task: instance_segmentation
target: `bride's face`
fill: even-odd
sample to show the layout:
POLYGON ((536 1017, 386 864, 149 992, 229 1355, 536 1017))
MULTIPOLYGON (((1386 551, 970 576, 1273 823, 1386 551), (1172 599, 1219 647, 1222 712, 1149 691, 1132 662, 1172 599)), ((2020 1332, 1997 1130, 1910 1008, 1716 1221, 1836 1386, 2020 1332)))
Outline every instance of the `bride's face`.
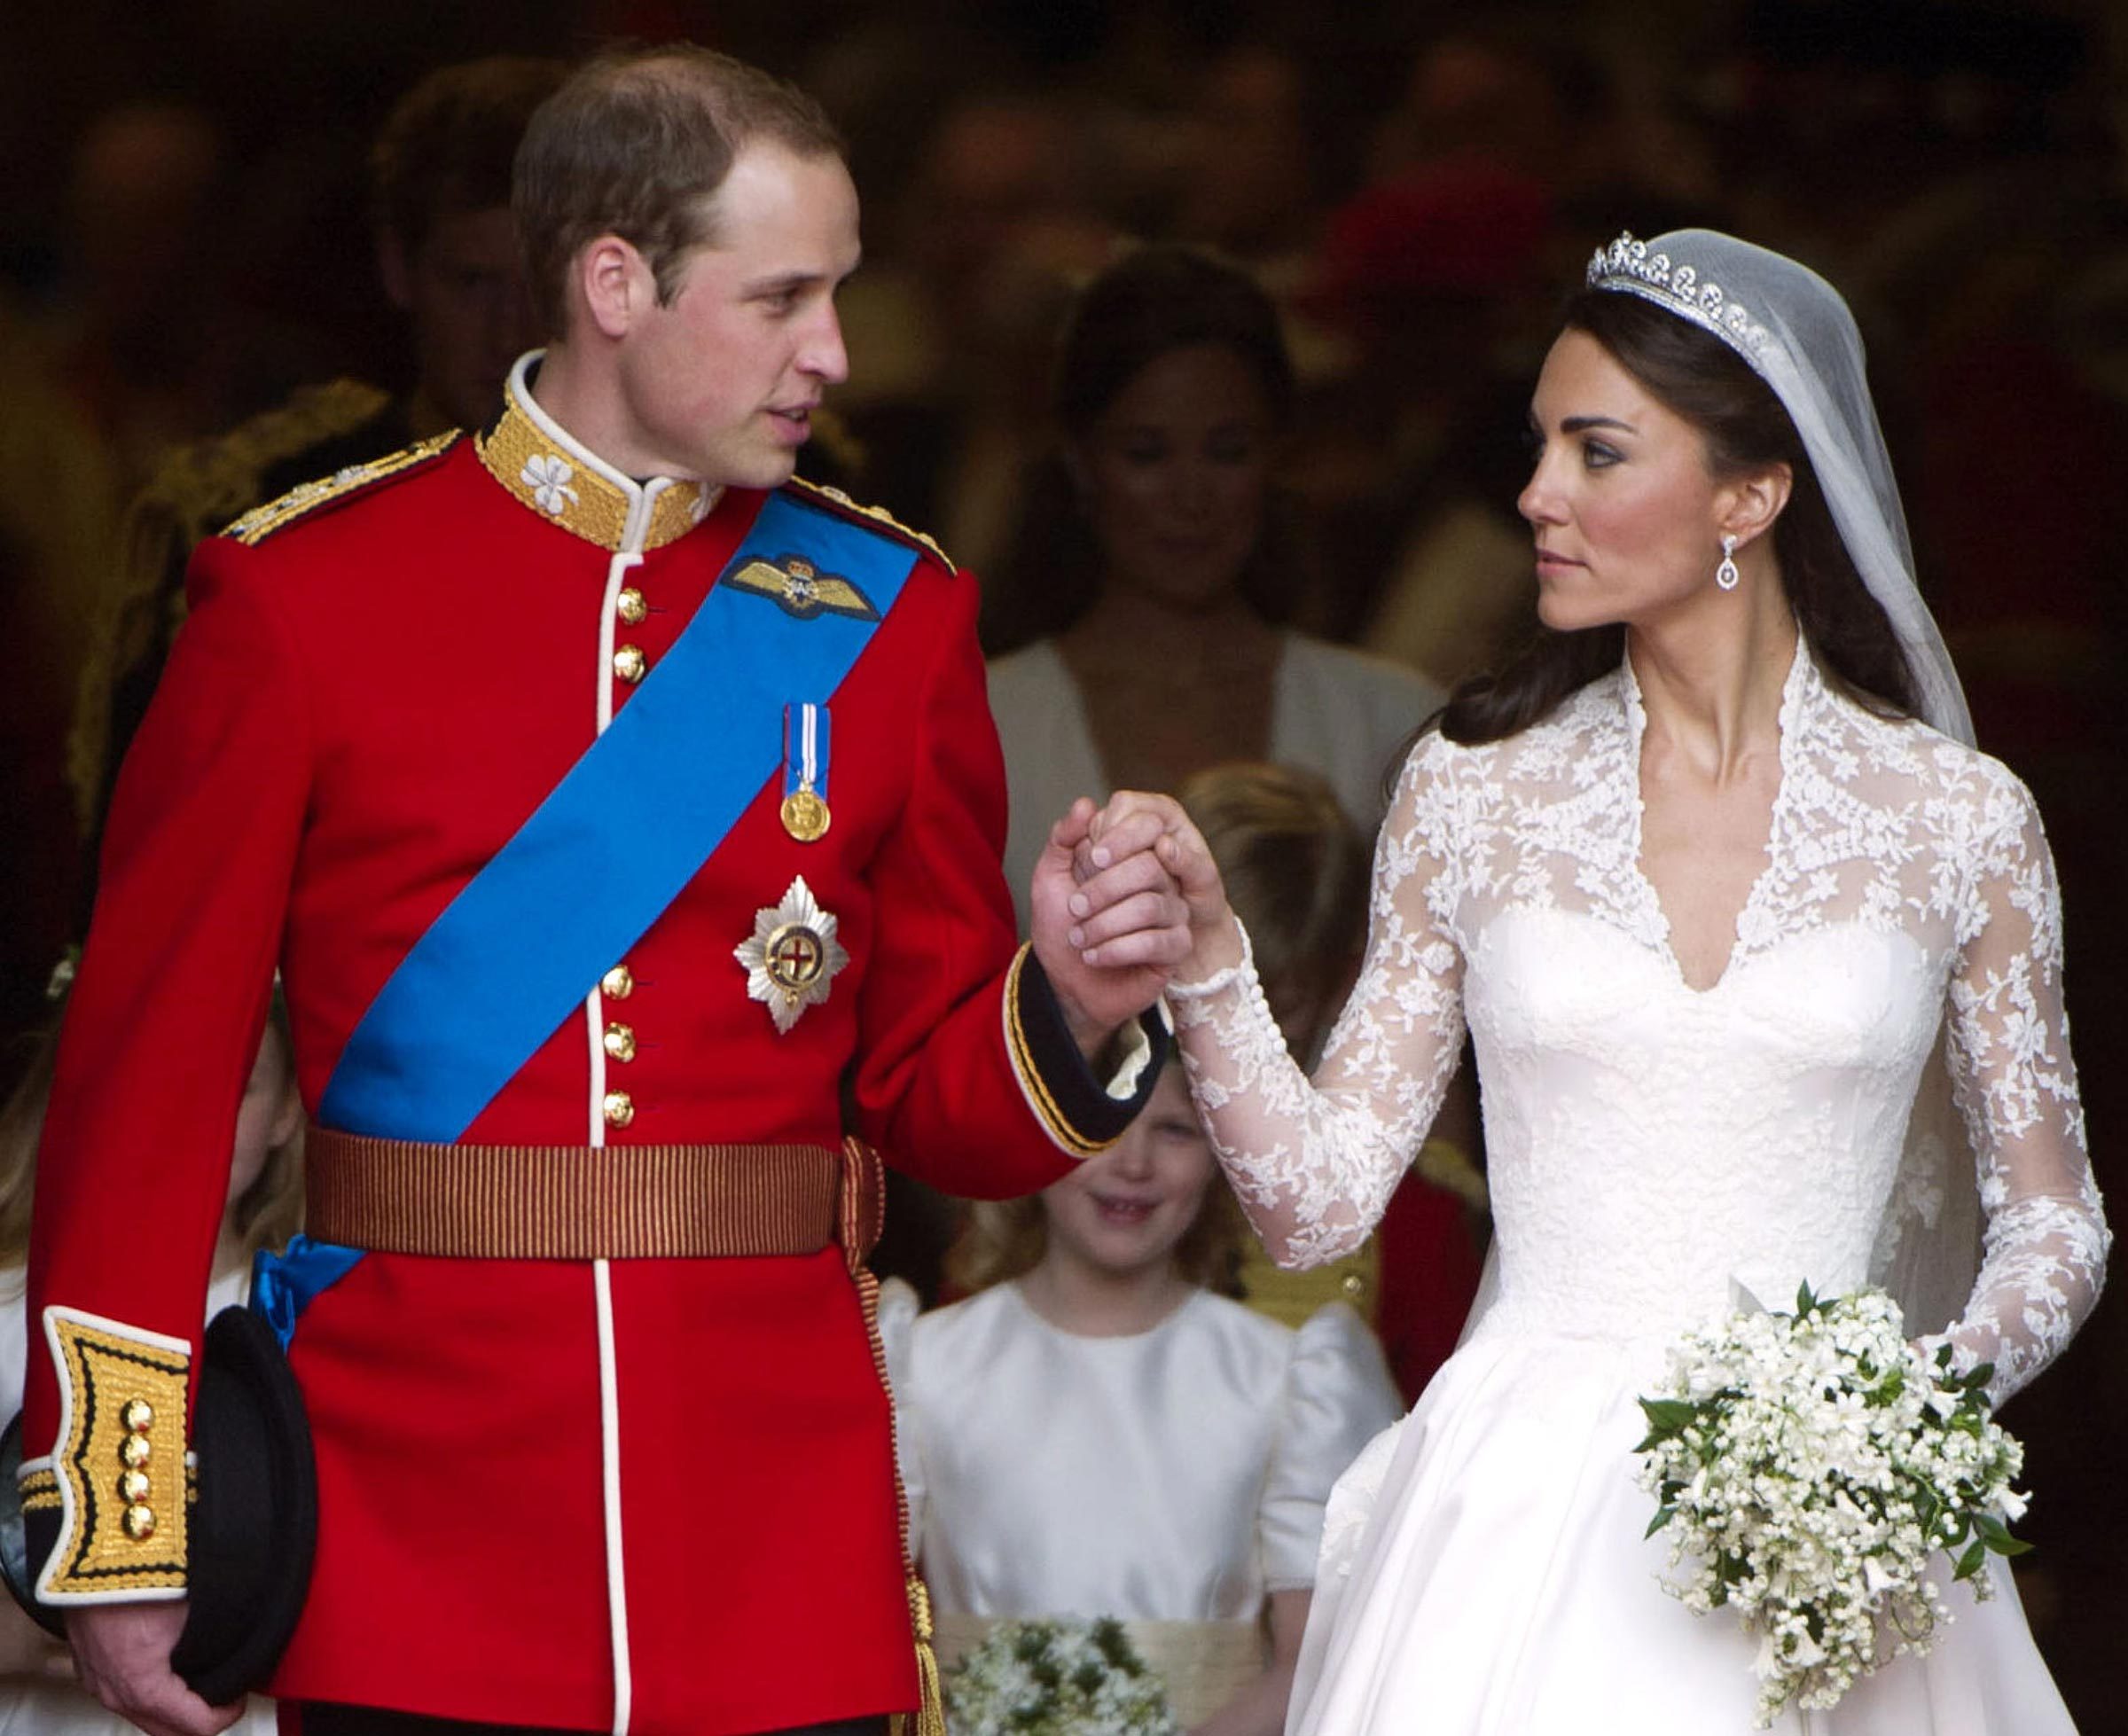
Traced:
POLYGON ((1146 1107, 1115 1146, 1084 1162, 1042 1194, 1051 1252, 1108 1273, 1131 1273, 1166 1264, 1198 1216, 1216 1163, 1193 1111, 1182 1068, 1167 1066, 1146 1107))
POLYGON ((1531 405, 1536 466, 1517 505, 1535 533, 1540 618, 1554 629, 1569 630, 1622 622, 1642 625, 1698 606, 1715 592, 1713 580, 1721 555, 1721 527, 1735 505, 1735 488, 1711 474, 1705 440, 1694 426, 1664 406, 1594 338, 1576 329, 1561 335, 1546 358, 1531 405))

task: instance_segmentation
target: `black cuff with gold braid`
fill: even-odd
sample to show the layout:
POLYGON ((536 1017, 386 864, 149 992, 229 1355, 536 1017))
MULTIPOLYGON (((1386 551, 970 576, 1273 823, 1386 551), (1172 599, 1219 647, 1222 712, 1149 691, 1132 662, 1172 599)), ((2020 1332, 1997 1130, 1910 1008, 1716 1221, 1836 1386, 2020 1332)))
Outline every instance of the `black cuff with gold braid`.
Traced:
POLYGON ((52 1603, 179 1593, 186 1587, 186 1478, 188 1343, 57 1306, 46 1310, 46 1325, 61 1393, 60 1428, 47 1483, 33 1467, 23 1479, 25 1517, 56 1505, 58 1536, 37 1587, 41 1598, 52 1603))
POLYGON ((1102 1078, 1078 1049, 1053 988, 1032 948, 1023 945, 1014 960, 1005 987, 1005 1011, 1009 1050, 1024 1093, 1054 1142, 1075 1156, 1090 1156, 1115 1144, 1151 1095, 1167 1056, 1170 1035, 1157 1011, 1148 1011, 1121 1031, 1109 1078, 1102 1078))

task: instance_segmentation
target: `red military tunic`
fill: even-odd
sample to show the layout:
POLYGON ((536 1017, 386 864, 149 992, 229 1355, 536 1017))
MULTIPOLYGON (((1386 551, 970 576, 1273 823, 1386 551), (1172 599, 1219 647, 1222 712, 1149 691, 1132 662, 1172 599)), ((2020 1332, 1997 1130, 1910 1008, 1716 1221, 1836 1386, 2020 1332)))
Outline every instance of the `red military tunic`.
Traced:
MULTIPOLYGON (((270 507, 201 549, 192 575, 192 612, 116 793, 96 918, 67 1018, 41 1168, 32 1266, 26 1455, 51 1451, 61 1397, 43 1321, 53 1305, 93 1315, 121 1341, 194 1347, 238 1107, 278 965, 285 975, 301 1090, 313 1112, 351 1030, 405 953, 627 703, 716 583, 764 497, 620 477, 543 416, 517 381, 505 418, 483 437, 434 444, 270 507)), ((501 1261, 369 1254, 305 1312, 291 1350, 317 1441, 321 1529, 309 1604, 272 1691, 455 1717, 642 1732, 753 1731, 911 1707, 917 1701, 886 1395, 841 1250, 810 1256, 710 1260, 501 1261)), ((998 872, 1005 787, 974 631, 976 587, 895 527, 917 566, 833 702, 832 829, 802 843, 779 823, 782 776, 771 777, 697 876, 465 1131, 466 1140, 504 1144, 839 1142, 846 1086, 862 1133, 898 1165, 954 1193, 998 1196, 1039 1187, 1119 1130, 1130 1110, 1069 1062, 1013 1044, 1014 955, 1012 910, 998 872), (849 966, 784 1034, 732 953, 799 874, 837 922, 849 966)), ((150 1540, 115 1596, 176 1595, 183 1576, 150 1540)), ((660 819, 621 799, 610 817, 621 842, 660 819)))

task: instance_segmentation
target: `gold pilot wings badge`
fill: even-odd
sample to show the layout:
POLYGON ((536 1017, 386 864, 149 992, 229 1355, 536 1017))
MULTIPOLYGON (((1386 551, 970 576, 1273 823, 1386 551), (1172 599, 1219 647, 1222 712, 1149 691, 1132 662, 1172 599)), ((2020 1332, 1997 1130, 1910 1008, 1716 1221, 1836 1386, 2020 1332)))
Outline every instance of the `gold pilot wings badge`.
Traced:
POLYGON ((825 612, 866 622, 880 621, 879 612, 863 591, 847 577, 820 572, 812 561, 792 553, 771 560, 751 559, 726 577, 724 583, 742 590, 771 598, 788 614, 799 619, 812 619, 825 612))

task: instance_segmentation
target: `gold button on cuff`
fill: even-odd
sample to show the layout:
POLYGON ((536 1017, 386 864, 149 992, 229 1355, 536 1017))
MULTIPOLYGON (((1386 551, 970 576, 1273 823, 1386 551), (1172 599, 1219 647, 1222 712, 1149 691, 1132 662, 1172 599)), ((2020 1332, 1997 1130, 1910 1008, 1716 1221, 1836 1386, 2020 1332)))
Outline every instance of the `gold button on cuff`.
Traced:
POLYGON ((625 964, 616 966, 605 974, 600 981, 601 991, 606 997, 616 999, 625 999, 634 991, 635 981, 630 969, 625 964))
POLYGON ((611 1022, 606 1026, 602 1041, 606 1054, 614 1061, 624 1063, 633 1061, 637 1053, 637 1041, 631 1026, 620 1022, 611 1022))
POLYGON ((617 600, 617 616, 622 623, 632 626, 642 623, 649 612, 642 591, 630 586, 620 592, 617 600))
POLYGON ((1347 1273, 1341 1281, 1341 1287, 1346 1299, 1352 1302, 1357 1302, 1366 1294, 1367 1280, 1361 1273, 1347 1273))
POLYGON ((123 1465, 129 1468, 138 1469, 146 1466, 152 1458, 153 1450, 150 1442, 145 1435, 134 1433, 124 1436, 120 1447, 120 1457, 123 1465))
POLYGON ((145 1432, 151 1428, 154 1417, 153 1407, 146 1400, 137 1398, 128 1402, 121 1410, 121 1421, 123 1427, 129 1432, 145 1432))
POLYGON ((145 1505, 129 1505, 124 1512, 121 1523, 126 1535, 135 1542, 145 1542, 153 1537, 156 1529, 156 1517, 152 1508, 145 1505))
POLYGON ((640 682, 647 672, 648 660, 640 647, 630 644, 618 647, 613 655, 613 669, 617 678, 632 685, 640 682))
POLYGON ((121 1474, 116 1484, 121 1499, 129 1505, 144 1503, 152 1490, 152 1481, 145 1472, 129 1469, 121 1474))
POLYGON ((635 1107, 630 1095, 624 1091, 614 1091, 605 1094, 603 1100, 604 1117, 610 1125, 624 1129, 631 1123, 635 1115, 635 1107))

